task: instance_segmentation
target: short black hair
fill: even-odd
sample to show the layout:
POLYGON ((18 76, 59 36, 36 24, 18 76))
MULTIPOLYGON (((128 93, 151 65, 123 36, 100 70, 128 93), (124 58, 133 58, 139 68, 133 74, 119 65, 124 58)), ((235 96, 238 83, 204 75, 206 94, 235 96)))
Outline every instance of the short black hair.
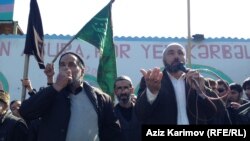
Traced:
POLYGON ((250 86, 250 77, 249 77, 245 79, 242 85, 243 89, 246 90, 246 87, 249 86, 250 86))
POLYGON ((240 93, 242 93, 243 90, 240 84, 234 83, 232 83, 229 85, 230 89, 231 90, 235 90, 240 93))
POLYGON ((85 66, 85 64, 83 60, 80 56, 73 52, 67 52, 63 54, 62 54, 59 60, 59 65, 60 63, 60 62, 63 56, 70 54, 71 54, 77 57, 78 60, 81 66, 82 65, 84 68, 85 66))
POLYGON ((14 100, 10 102, 10 106, 16 102, 21 101, 19 100, 14 100))

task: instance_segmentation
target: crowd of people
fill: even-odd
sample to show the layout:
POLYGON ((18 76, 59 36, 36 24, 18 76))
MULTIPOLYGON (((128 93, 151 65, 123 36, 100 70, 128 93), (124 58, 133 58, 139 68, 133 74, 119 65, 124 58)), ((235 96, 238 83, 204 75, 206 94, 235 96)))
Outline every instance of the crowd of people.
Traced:
POLYGON ((246 78, 242 85, 235 83, 228 84, 225 80, 221 79, 215 80, 211 78, 203 77, 198 70, 185 67, 186 59, 186 52, 184 47, 178 43, 170 43, 163 51, 163 60, 164 69, 162 70, 158 67, 147 70, 144 69, 140 70, 142 75, 139 91, 135 94, 134 86, 130 77, 126 75, 121 75, 115 80, 114 87, 114 94, 117 99, 117 103, 107 94, 100 89, 90 85, 84 78, 85 72, 85 64, 83 59, 78 55, 72 52, 67 52, 61 55, 59 59, 59 71, 54 81, 55 70, 53 64, 47 64, 44 72, 47 78, 47 87, 42 87, 37 90, 32 87, 31 80, 27 79, 22 80, 22 84, 28 91, 29 97, 23 101, 17 100, 10 101, 10 97, 0 84, 0 139, 4 141, 85 141, 137 141, 141 140, 141 129, 142 125, 198 125, 202 124, 215 125, 231 125, 250 124, 250 77, 246 78), (242 97, 245 92, 246 98, 242 97))

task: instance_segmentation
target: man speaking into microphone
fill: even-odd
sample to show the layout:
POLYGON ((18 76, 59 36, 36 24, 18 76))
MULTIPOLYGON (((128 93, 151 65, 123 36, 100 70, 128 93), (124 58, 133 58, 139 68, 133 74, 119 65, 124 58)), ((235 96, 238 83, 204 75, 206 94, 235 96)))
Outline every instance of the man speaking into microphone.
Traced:
POLYGON ((204 124, 215 115, 216 111, 216 107, 206 95, 213 92, 211 90, 205 87, 205 81, 203 77, 198 73, 200 72, 190 69, 186 69, 184 65, 186 61, 186 53, 185 49, 181 44, 177 43, 170 43, 163 51, 163 62, 165 67, 163 71, 160 70, 160 68, 155 68, 148 70, 141 69, 141 72, 143 76, 138 93, 138 96, 136 104, 136 112, 138 117, 142 124, 156 124, 183 125, 204 124))

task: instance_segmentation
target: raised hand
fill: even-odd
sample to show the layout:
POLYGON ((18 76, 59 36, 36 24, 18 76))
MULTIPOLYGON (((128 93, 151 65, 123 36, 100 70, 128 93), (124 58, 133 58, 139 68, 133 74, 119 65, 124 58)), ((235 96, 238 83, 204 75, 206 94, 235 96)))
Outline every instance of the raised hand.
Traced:
POLYGON ((21 80, 22 82, 22 84, 29 92, 33 90, 31 82, 29 79, 25 79, 21 80))
POLYGON ((54 69, 54 65, 52 64, 48 64, 50 63, 46 64, 46 66, 44 72, 47 77, 47 83, 51 83, 52 85, 53 81, 53 77, 55 73, 54 69))
POLYGON ((53 86, 58 92, 60 91, 65 87, 72 81, 72 73, 70 69, 65 67, 65 68, 59 70, 59 74, 57 76, 56 81, 53 85, 53 86))
POLYGON ((159 91, 161 87, 161 82, 163 74, 160 69, 161 68, 154 68, 153 70, 149 70, 147 71, 143 69, 140 70, 145 80, 147 87, 150 91, 151 93, 155 95, 158 94, 159 91))

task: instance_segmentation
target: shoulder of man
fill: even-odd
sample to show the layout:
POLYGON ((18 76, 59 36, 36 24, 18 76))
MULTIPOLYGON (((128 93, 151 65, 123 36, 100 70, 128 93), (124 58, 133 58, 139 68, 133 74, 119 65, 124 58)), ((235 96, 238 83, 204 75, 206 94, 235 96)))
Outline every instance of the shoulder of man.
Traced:
POLYGON ((97 97, 102 97, 103 100, 111 99, 111 97, 107 94, 101 90, 101 89, 94 86, 92 86, 89 84, 87 83, 89 82, 84 82, 84 89, 88 91, 91 91, 96 94, 97 97))
POLYGON ((85 90, 86 91, 88 91, 101 93, 103 92, 100 90, 98 92, 98 88, 89 84, 86 80, 85 82, 84 80, 83 87, 85 90))
POLYGON ((16 127, 14 126, 22 125, 26 127, 27 127, 27 125, 25 121, 21 118, 15 116, 10 112, 8 112, 5 116, 4 122, 6 122, 7 126, 11 128, 16 127))
POLYGON ((111 98, 110 95, 109 95, 101 90, 101 89, 96 87, 92 87, 94 92, 98 95, 99 95, 105 98, 106 99, 107 98, 111 98))

